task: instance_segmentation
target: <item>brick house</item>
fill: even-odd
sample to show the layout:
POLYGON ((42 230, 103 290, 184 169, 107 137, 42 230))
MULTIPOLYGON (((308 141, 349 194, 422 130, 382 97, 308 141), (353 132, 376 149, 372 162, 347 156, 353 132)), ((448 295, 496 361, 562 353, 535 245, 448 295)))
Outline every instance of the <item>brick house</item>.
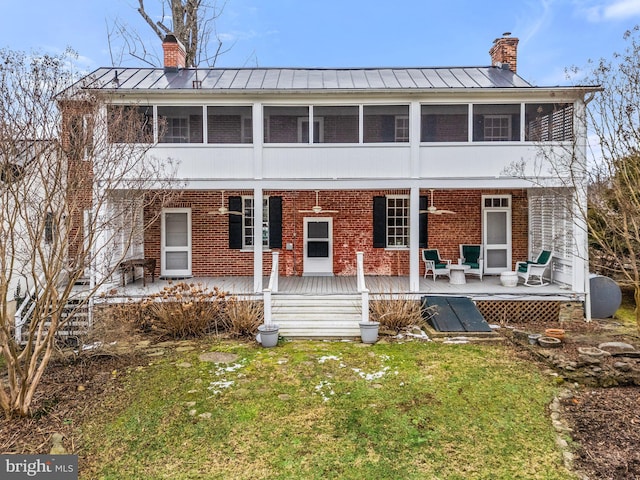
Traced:
MULTIPOLYGON (((585 97, 593 87, 536 87, 516 74, 518 39, 506 34, 493 42, 488 66, 444 68, 184 68, 184 50, 174 36, 168 34, 164 42, 165 68, 100 68, 81 81, 82 88, 109 95, 104 111, 120 106, 137 111, 154 143, 149 154, 180 161, 174 187, 182 193, 172 204, 148 208, 145 214, 160 213, 159 220, 146 229, 138 252, 131 255, 156 259, 156 275, 162 278, 209 277, 251 277, 252 292, 261 295, 275 260, 279 277, 354 277, 357 272, 356 252, 362 252, 365 276, 403 278, 406 292, 420 294, 433 288, 425 285, 422 249, 437 248, 444 259, 458 259, 460 243, 482 245, 485 280, 476 282, 484 296, 490 296, 491 279, 514 268, 516 262, 534 257, 542 248, 554 251, 550 272, 553 298, 584 302, 588 295, 587 241, 583 226, 571 210, 585 207, 585 199, 566 185, 567 178, 560 178, 543 151, 560 160, 570 154, 580 162, 586 158, 585 97)), ((541 290, 518 286, 518 296, 542 297, 541 290)), ((434 283, 446 290, 447 280, 437 279, 434 283)))

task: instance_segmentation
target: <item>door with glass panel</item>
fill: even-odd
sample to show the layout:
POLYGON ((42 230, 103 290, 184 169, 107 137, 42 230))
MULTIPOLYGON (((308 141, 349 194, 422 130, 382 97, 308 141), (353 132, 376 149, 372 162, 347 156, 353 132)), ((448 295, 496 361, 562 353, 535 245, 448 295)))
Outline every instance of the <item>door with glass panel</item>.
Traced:
POLYGON ((511 270, 512 255, 511 248, 511 197, 507 195, 499 196, 483 196, 482 200, 483 204, 483 234, 484 256, 484 274, 498 274, 504 271, 511 270))
POLYGON ((169 277, 182 277, 191 275, 191 210, 187 208, 165 209, 162 215, 161 238, 161 275, 169 277))
POLYGON ((321 218, 309 217, 304 219, 304 245, 303 268, 303 275, 333 275, 332 234, 332 218, 321 218))

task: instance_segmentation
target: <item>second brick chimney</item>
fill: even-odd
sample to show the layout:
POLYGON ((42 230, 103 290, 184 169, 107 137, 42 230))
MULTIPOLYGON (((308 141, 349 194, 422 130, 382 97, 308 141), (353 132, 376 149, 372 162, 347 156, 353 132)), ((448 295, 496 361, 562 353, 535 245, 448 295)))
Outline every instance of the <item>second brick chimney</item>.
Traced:
POLYGON ((186 53, 185 48, 179 40, 172 34, 167 34, 164 39, 162 44, 164 53, 164 67, 165 71, 176 71, 185 68, 186 60, 186 53))
POLYGON ((491 56, 492 66, 501 66, 506 65, 512 72, 517 73, 517 46, 519 42, 519 38, 511 37, 511 32, 505 32, 502 37, 494 40, 494 43, 489 52, 491 56))

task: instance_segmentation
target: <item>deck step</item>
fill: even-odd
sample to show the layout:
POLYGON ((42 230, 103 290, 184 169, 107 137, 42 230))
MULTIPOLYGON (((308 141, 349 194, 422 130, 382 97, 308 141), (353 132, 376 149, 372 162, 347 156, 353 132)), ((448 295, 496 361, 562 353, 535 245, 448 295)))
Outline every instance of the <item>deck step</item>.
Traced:
POLYGON ((280 334, 285 337, 311 337, 334 338, 355 337, 360 335, 358 322, 361 318, 361 299, 359 295, 285 295, 275 294, 272 298, 272 321, 280 327, 280 334))

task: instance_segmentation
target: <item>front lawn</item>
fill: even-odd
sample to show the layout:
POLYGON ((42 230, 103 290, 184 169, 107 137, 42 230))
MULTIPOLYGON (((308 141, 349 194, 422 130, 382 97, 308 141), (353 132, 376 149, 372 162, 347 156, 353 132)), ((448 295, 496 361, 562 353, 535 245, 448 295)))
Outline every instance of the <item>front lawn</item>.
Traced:
POLYGON ((563 468, 547 408, 555 392, 552 379, 541 374, 538 368, 514 356, 508 347, 406 342, 365 346, 359 343, 295 341, 267 350, 253 344, 232 342, 210 343, 188 352, 150 359, 151 365, 130 372, 124 392, 104 403, 110 407, 96 408, 95 418, 83 427, 80 479, 365 479, 566 479, 575 478, 563 468), (201 353, 214 351, 238 354, 231 363, 212 363, 199 360, 201 353))

